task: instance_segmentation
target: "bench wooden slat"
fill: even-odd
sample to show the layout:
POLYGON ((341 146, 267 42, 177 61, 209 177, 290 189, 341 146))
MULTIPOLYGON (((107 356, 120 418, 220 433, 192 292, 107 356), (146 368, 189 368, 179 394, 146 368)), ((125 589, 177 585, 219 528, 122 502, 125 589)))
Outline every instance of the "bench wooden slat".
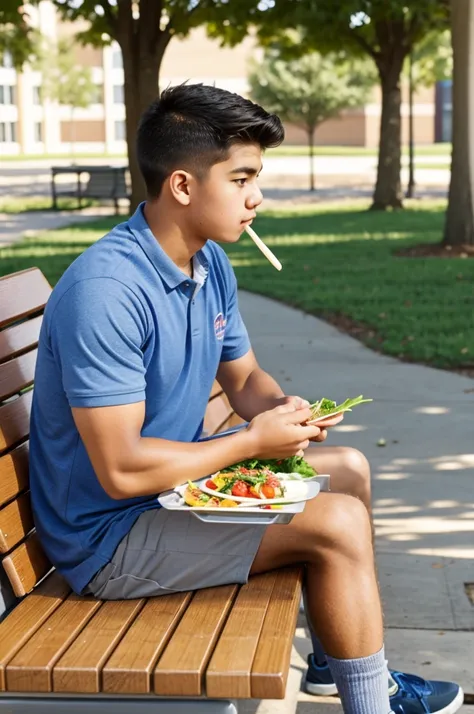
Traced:
POLYGON ((33 533, 8 556, 3 558, 2 564, 16 596, 21 597, 25 595, 32 590, 35 585, 44 577, 52 567, 46 555, 43 550, 36 533, 33 533))
POLYGON ((205 668, 238 590, 238 585, 227 585, 196 592, 167 647, 154 671, 154 690, 156 694, 168 696, 198 696, 202 694, 202 682, 205 668))
POLYGON ((16 497, 22 491, 28 487, 29 477, 28 469, 29 465, 29 443, 26 442, 0 458, 0 506, 16 497))
POLYGON ((52 573, 47 579, 36 588, 34 592, 17 605, 15 609, 0 624, 0 691, 5 691, 6 687, 5 669, 8 663, 62 602, 70 592, 70 588, 64 579, 57 573, 52 573))
POLYGON ((232 416, 233 412, 232 408, 226 395, 222 394, 213 399, 208 405, 205 415, 203 428, 205 433, 208 435, 212 435, 221 430, 221 426, 232 416))
POLYGON ((33 390, 31 390, 16 399, 6 404, 0 406, 0 453, 23 440, 29 435, 29 422, 32 402, 33 390))
POLYGON ((51 287, 42 272, 37 268, 33 268, 0 278, 0 328, 38 312, 44 308, 51 292, 51 287))
POLYGON ((13 548, 24 539, 29 532, 33 530, 34 526, 30 497, 30 493, 28 492, 23 494, 7 506, 0 510, 0 553, 6 553, 13 548))
POLYGON ((35 349, 0 365, 0 400, 6 399, 18 393, 33 384, 34 374, 36 362, 37 350, 35 349))
POLYGON ((251 698, 251 670, 260 635, 276 578, 275 571, 252 577, 240 590, 223 631, 219 639, 206 672, 206 693, 208 697, 251 698))
POLYGON ((42 316, 37 317, 26 321, 18 325, 5 329, 0 332, 0 363, 6 360, 16 356, 37 346, 42 322, 42 316))
POLYGON ((179 621, 191 598, 192 593, 179 593, 153 598, 147 601, 145 606, 131 626, 102 670, 102 691, 110 693, 146 694, 151 692, 151 674, 156 663, 179 621))
POLYGON ((51 673, 54 665, 79 634, 83 628, 103 603, 90 597, 80 597, 72 593, 55 611, 7 665, 6 678, 8 691, 39 692, 48 692, 52 691, 51 673))
POLYGON ((258 699, 281 699, 285 698, 285 693, 290 661, 292 642, 295 631, 301 595, 302 577, 302 569, 298 567, 278 571, 271 600, 269 604, 253 664, 251 678, 251 697, 258 699))
POLYGON ((53 691, 58 692, 87 693, 96 693, 100 691, 100 674, 103 666, 118 643, 145 603, 144 599, 137 600, 113 601, 106 601, 74 642, 53 668, 53 691))

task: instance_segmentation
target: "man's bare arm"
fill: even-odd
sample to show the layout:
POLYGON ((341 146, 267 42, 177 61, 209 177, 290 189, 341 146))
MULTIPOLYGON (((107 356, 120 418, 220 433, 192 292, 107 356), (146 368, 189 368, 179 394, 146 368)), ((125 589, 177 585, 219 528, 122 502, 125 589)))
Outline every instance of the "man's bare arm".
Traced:
POLYGON ((283 404, 285 400, 284 392, 275 380, 259 366, 253 350, 249 350, 247 354, 236 360, 220 363, 217 375, 218 380, 228 397, 232 407, 244 420, 249 421, 258 414, 274 408, 278 405, 283 404))
POLYGON ((156 494, 185 482, 189 479, 198 479, 246 458, 283 458, 294 454, 307 446, 307 441, 320 432, 317 427, 300 426, 311 415, 308 409, 297 410, 291 405, 281 406, 256 418, 249 427, 235 434, 206 442, 188 443, 140 436, 146 410, 144 402, 126 405, 90 408, 72 408, 73 416, 97 477, 107 494, 113 498, 120 499, 156 494))

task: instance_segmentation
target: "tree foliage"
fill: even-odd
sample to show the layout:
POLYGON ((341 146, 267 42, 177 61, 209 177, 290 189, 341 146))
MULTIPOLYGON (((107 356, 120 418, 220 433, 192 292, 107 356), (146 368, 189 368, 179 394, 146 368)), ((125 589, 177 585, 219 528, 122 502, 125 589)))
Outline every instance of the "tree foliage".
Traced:
POLYGON ((281 118, 298 126, 305 130, 307 134, 310 158, 310 189, 314 191, 313 149, 314 131, 323 122, 339 115, 343 110, 363 106, 376 78, 365 61, 342 61, 340 56, 331 55, 323 56, 313 51, 299 58, 286 60, 281 50, 274 47, 266 51, 264 59, 261 64, 254 60, 251 64, 251 71, 249 78, 252 98, 264 106, 267 110, 278 114, 281 118))
MULTIPOLYGON (((310 49, 325 53, 342 50, 355 56, 369 56, 375 64, 379 76, 382 93, 382 107, 377 178, 374 194, 373 208, 381 209, 402 207, 402 200, 400 179, 401 159, 401 97, 400 80, 405 60, 414 46, 433 30, 440 30, 448 26, 449 12, 449 0, 418 0, 409 4, 404 0, 289 0, 262 0, 255 12, 249 14, 249 21, 257 24, 260 41, 270 46, 277 40, 290 52, 304 54, 310 49), (295 46, 288 28, 301 28, 301 39, 295 46)), ((237 43, 242 37, 248 27, 228 13, 225 22, 215 23, 211 29, 214 36, 222 36, 227 43, 237 43)))
POLYGON ((73 109, 89 107, 93 102, 97 92, 97 86, 93 81, 91 68, 78 66, 68 41, 63 40, 58 43, 56 50, 47 49, 48 51, 43 50, 43 54, 38 66, 42 73, 42 90, 44 95, 60 104, 69 106, 73 109))
POLYGON ((3 61, 6 52, 10 54, 14 66, 20 68, 35 52, 37 39, 37 35, 30 25, 28 12, 25 8, 25 3, 20 0, 2 0, 0 6, 0 65, 3 61))
POLYGON ((428 33, 413 49, 413 79, 415 87, 429 87, 434 85, 438 81, 451 79, 453 71, 453 55, 451 37, 451 32, 448 28, 440 32, 436 30, 428 33))

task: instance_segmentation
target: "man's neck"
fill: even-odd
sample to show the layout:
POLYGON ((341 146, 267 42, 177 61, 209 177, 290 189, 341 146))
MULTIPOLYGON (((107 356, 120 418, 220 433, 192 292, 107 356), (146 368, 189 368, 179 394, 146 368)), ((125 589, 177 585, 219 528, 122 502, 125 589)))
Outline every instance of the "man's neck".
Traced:
POLYGON ((146 202, 144 208, 144 214, 151 231, 163 250, 182 272, 193 278, 193 256, 202 248, 204 243, 202 241, 189 239, 189 237, 181 227, 178 220, 169 217, 171 212, 167 210, 164 206, 158 206, 158 202, 153 203, 146 202))

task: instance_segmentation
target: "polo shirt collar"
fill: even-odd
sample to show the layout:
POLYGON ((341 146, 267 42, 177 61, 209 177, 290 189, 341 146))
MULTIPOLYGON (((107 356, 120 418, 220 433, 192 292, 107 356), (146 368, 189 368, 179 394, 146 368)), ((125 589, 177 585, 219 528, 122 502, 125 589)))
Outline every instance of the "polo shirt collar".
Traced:
MULTIPOLYGON (((166 285, 172 290, 184 283, 190 283, 194 285, 196 282, 185 275, 164 251, 150 229, 143 212, 145 202, 141 202, 128 221, 131 230, 139 244, 166 285)), ((207 275, 209 264, 207 259, 201 249, 194 257, 193 267, 196 275, 197 262, 201 269, 198 283, 199 287, 203 284, 207 275)))

